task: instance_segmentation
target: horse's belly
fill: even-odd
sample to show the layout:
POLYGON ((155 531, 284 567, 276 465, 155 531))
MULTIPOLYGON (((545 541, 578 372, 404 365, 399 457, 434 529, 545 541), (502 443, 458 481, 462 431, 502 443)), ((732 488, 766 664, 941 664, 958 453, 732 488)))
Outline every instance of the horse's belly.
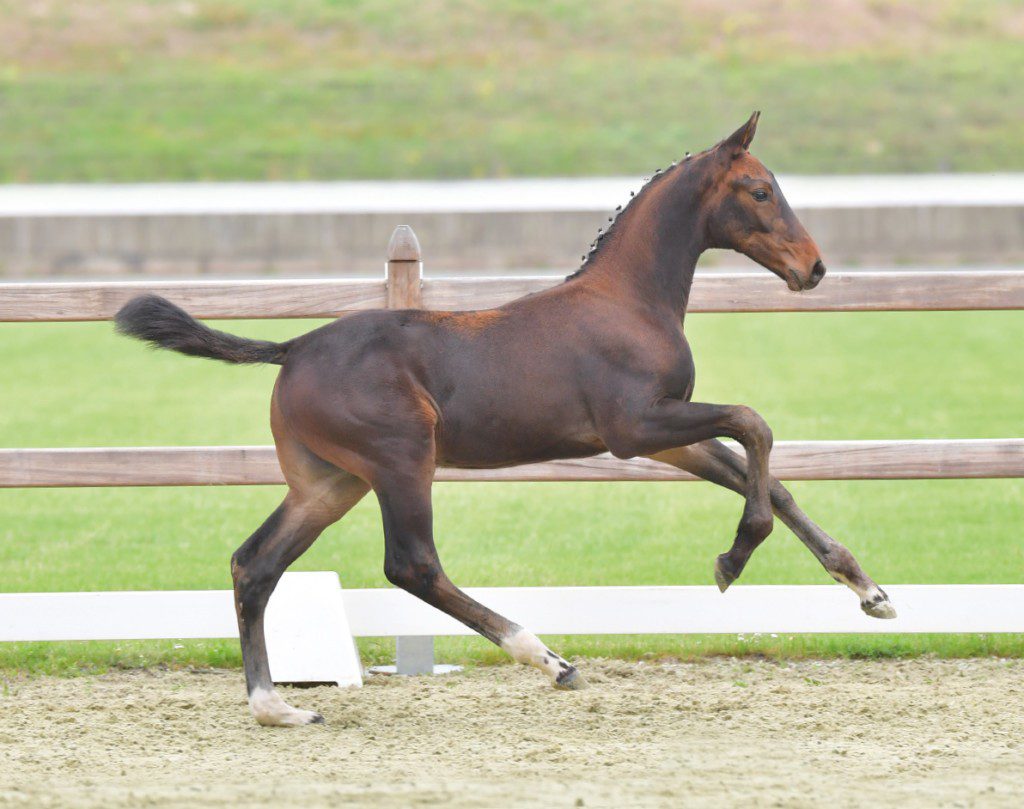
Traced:
POLYGON ((438 466, 466 468, 497 468, 569 458, 587 457, 606 451, 606 447, 596 435, 583 433, 570 436, 521 431, 513 428, 499 429, 492 430, 444 430, 438 435, 436 457, 438 466))

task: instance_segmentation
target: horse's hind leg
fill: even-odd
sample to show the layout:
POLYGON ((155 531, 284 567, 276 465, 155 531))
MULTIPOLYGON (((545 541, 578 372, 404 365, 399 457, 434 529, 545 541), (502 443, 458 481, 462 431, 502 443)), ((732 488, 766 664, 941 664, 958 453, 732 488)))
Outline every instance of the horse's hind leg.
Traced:
MULTIPOLYGON (((897 614, 884 591, 866 574, 850 551, 824 531, 799 508, 789 491, 774 477, 769 478, 769 490, 772 506, 775 513, 811 551, 831 576, 852 589, 860 599, 861 608, 870 616, 878 618, 894 618, 897 614)), ((680 468, 706 480, 742 494, 747 490, 746 461, 718 440, 710 440, 656 454, 649 457, 680 468)))
POLYGON ((374 476, 373 484, 381 506, 385 538, 385 574, 389 581, 455 618, 502 648, 520 663, 533 666, 545 672, 556 688, 579 689, 585 684, 574 667, 549 649, 533 634, 470 598, 453 584, 442 569, 433 540, 431 494, 433 469, 424 467, 414 472, 383 471, 374 476))
MULTIPOLYGON (((340 518, 365 495, 369 488, 365 481, 329 466, 333 471, 311 485, 292 486, 283 502, 264 523, 234 554, 231 561, 235 600, 250 707, 257 721, 262 725, 291 726, 324 721, 319 714, 290 707, 274 689, 268 662, 264 630, 264 614, 267 603, 282 574, 317 538, 325 528, 340 518)), ((280 458, 284 467, 286 457, 283 453, 280 458)), ((308 478, 302 478, 301 484, 309 483, 308 478)))

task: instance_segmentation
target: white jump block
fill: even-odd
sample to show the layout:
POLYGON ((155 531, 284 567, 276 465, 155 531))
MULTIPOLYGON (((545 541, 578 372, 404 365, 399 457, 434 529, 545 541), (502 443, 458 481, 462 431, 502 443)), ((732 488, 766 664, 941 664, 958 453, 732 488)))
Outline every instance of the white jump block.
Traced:
POLYGON ((362 668, 354 638, 350 630, 338 574, 331 572, 285 573, 272 595, 265 615, 265 632, 272 679, 277 683, 330 682, 342 686, 362 686, 362 668))
MULTIPOLYGON (((145 591, 0 594, 0 641, 47 641, 226 638, 238 636, 232 591, 145 591)), ((265 622, 269 661, 273 679, 279 683, 329 682, 344 686, 362 684, 362 669, 349 626, 339 579, 335 572, 298 572, 284 574, 268 605, 265 622)))

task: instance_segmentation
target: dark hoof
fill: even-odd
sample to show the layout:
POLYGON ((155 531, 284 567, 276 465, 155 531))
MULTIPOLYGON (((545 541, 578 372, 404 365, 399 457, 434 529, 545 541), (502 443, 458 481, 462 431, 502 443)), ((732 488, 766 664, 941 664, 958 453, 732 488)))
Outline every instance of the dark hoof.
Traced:
POLYGON ((735 581, 739 574, 735 571, 727 554, 721 554, 716 559, 714 567, 714 577, 719 590, 724 593, 733 582, 735 581))
POLYGON ((318 713, 314 713, 313 717, 310 720, 310 724, 324 724, 325 720, 323 716, 318 713))
POLYGON ((570 667, 559 674, 554 683, 555 688, 561 690, 581 690, 587 688, 587 684, 585 680, 574 667, 570 667))
POLYGON ((869 600, 862 601, 860 605, 862 610, 869 616, 880 619, 893 619, 897 617, 897 613, 886 594, 881 593, 869 600))

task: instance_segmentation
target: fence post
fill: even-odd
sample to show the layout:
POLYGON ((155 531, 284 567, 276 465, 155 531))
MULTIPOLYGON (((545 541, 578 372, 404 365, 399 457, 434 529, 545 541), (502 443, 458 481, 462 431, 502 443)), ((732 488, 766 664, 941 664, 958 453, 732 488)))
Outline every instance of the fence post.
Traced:
MULTIPOLYGON (((402 224, 395 229, 388 244, 386 268, 386 300, 388 309, 422 308, 422 289, 423 267, 421 249, 417 238, 412 228, 402 224)), ((434 639, 430 636, 396 636, 395 673, 402 675, 430 674, 434 672, 434 639)))
POLYGON ((422 308, 422 286, 423 268, 421 250, 417 237, 411 227, 403 225, 395 229, 388 244, 386 270, 386 291, 387 309, 422 308))

